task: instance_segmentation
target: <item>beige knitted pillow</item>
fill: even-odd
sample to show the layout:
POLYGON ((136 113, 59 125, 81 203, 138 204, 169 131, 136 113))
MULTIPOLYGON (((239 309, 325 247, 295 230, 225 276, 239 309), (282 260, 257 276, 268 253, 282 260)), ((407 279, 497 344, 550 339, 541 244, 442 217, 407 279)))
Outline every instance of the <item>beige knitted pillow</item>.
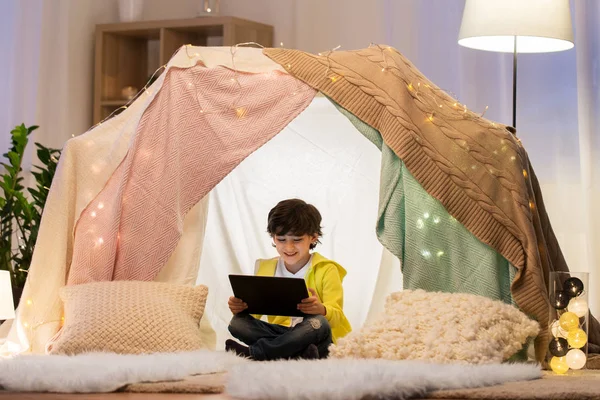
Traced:
POLYGON ((516 308, 510 305, 473 294, 428 292, 421 290, 406 290, 392 294, 387 298, 384 313, 371 323, 339 340, 336 346, 330 347, 330 356, 338 358, 379 358, 395 360, 424 360, 439 363, 486 363, 501 362, 509 358, 522 348, 528 338, 537 336, 539 329, 537 322, 531 320, 516 308))
POLYGON ((48 347, 51 354, 75 354, 93 351, 102 351, 129 354, 195 350, 204 347, 200 337, 199 324, 203 314, 209 289, 205 286, 192 287, 158 282, 126 281, 112 281, 100 282, 63 287, 60 291, 60 296, 64 303, 65 323, 55 342, 48 347))

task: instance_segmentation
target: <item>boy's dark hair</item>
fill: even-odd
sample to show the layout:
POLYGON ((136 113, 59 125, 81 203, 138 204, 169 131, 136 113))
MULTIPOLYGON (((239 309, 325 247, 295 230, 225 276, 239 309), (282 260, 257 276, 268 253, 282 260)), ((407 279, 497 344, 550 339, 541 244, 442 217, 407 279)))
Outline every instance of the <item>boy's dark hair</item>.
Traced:
MULTIPOLYGON (((286 235, 288 234, 297 236, 310 235, 316 235, 319 239, 322 235, 321 226, 320 226, 322 218, 316 207, 299 199, 289 199, 281 201, 269 212, 268 217, 267 232, 272 236, 286 235)), ((310 249, 313 250, 320 241, 317 239, 316 243, 311 243, 310 249)))

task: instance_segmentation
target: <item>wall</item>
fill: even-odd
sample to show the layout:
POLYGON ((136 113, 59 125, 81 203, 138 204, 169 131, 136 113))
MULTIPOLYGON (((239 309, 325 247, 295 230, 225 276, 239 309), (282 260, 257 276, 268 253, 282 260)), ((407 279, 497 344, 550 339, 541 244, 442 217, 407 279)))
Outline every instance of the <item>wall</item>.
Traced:
MULTIPOLYGON (((222 0, 221 13, 274 25, 275 43, 311 52, 325 51, 340 45, 346 50, 367 47, 371 42, 389 44, 400 50, 427 76, 439 86, 454 94, 471 109, 482 112, 489 106, 486 116, 503 123, 511 123, 512 56, 462 48, 456 44, 464 0, 222 0)), ((595 246, 585 245, 587 232, 581 225, 589 213, 571 214, 564 211, 583 207, 580 170, 586 171, 584 190, 593 192, 599 187, 597 169, 590 171, 581 158, 580 148, 584 149, 585 158, 598 159, 598 129, 589 115, 600 115, 597 98, 600 72, 595 19, 600 12, 594 0, 579 0, 571 4, 579 10, 575 31, 590 38, 587 52, 582 52, 582 42, 573 50, 557 53, 519 56, 519 72, 517 128, 546 193, 546 203, 557 234, 561 240, 567 260, 575 271, 597 268, 588 259, 595 246), (588 140, 580 142, 579 130, 586 122, 588 140), (576 74, 582 63, 589 66, 587 74, 576 74), (582 102, 584 91, 592 99, 582 102)), ((42 125, 33 139, 59 148, 71 135, 86 132, 91 122, 94 24, 118 21, 117 0, 2 0, 0 4, 0 54, 9 56, 0 66, 0 129, 4 132, 20 122, 42 125)), ((196 17, 200 0, 145 0, 144 20, 196 17)), ((4 151, 8 143, 6 133, 0 136, 0 150, 4 151)))

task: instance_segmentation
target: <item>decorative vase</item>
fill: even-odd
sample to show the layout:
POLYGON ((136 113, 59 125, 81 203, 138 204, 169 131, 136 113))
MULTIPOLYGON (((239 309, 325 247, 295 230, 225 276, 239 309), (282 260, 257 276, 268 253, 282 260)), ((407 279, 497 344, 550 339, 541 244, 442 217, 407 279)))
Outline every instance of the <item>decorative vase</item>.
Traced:
POLYGON ((200 0, 200 3, 198 7, 198 16, 214 16, 219 14, 220 4, 220 0, 200 0))
POLYGON ((589 274, 585 272, 550 272, 549 279, 549 294, 551 306, 550 313, 550 342, 548 350, 550 367, 555 373, 563 374, 570 370, 577 370, 585 367, 587 360, 587 341, 589 316, 588 295, 588 288, 589 274))
POLYGON ((142 16, 143 6, 143 0, 119 0, 119 17, 121 22, 130 22, 137 21, 141 20, 142 16))

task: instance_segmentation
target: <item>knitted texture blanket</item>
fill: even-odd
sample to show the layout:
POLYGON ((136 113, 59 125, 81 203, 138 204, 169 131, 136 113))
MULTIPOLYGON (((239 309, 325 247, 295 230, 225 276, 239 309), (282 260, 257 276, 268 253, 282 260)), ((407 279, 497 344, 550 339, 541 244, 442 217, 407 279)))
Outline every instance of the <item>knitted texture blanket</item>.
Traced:
POLYGON ((380 134, 375 129, 361 121, 354 115, 334 103, 340 112, 346 116, 358 130, 382 151, 381 172, 377 227, 376 232, 380 242, 401 261, 404 289, 423 289, 430 292, 465 293, 475 294, 502 301, 509 304, 513 302, 510 291, 510 285, 515 269, 496 251, 476 238, 443 207, 438 201, 425 191, 410 173, 402 161, 383 141, 380 134))
POLYGON ((276 72, 265 74, 243 74, 224 68, 209 68, 199 65, 188 69, 170 69, 161 90, 142 117, 130 150, 103 190, 90 204, 80 218, 75 229, 73 259, 68 284, 107 280, 153 280, 170 256, 182 233, 182 222, 187 212, 244 159, 278 133, 309 104, 316 92, 287 74, 276 72))
MULTIPOLYGON (((485 119, 469 110, 431 82, 399 52, 391 47, 376 45, 365 49, 354 51, 329 52, 319 56, 295 50, 281 49, 265 49, 264 53, 285 68, 289 73, 322 92, 367 124, 379 131, 384 141, 404 163, 408 170, 427 192, 440 201, 444 208, 482 242, 492 247, 517 268, 511 291, 516 304, 527 314, 535 318, 541 326, 541 331, 536 340, 536 357, 541 361, 546 354, 549 337, 548 326, 550 307, 546 285, 549 271, 568 269, 548 220, 537 181, 526 152, 517 138, 504 126, 485 119)), ((600 344, 600 325, 591 317, 590 344, 600 344)))
MULTIPOLYGON (((196 104, 204 99, 202 92, 196 99, 187 93, 177 98, 173 97, 175 92, 163 89, 167 77, 172 80, 170 70, 176 71, 179 77, 187 77, 182 71, 189 70, 189 83, 195 84, 194 74, 205 65, 204 78, 216 69, 224 77, 227 87, 237 86, 236 77, 242 86, 253 80, 242 72, 260 73, 260 84, 267 89, 279 84, 281 88, 273 91, 266 99, 288 99, 280 92, 288 89, 291 96, 296 90, 298 95, 283 105, 310 103, 315 90, 286 74, 280 82, 282 68, 262 54, 259 49, 239 48, 236 53, 237 76, 233 71, 231 49, 227 47, 211 48, 184 47, 170 60, 165 72, 123 112, 95 127, 88 132, 69 140, 65 146, 47 201, 22 301, 6 342, 0 348, 0 354, 10 354, 27 350, 36 353, 44 352, 48 340, 56 334, 62 324, 62 306, 57 291, 68 282, 79 282, 99 279, 112 280, 114 261, 107 258, 94 259, 92 264, 87 264, 94 251, 97 257, 100 247, 89 247, 89 256, 78 254, 77 263, 73 264, 75 252, 85 252, 83 236, 95 237, 96 242, 89 242, 90 246, 111 244, 111 238, 78 229, 80 218, 102 219, 107 216, 108 207, 116 201, 90 203, 113 183, 109 182, 132 154, 139 159, 148 155, 140 151, 134 152, 134 146, 141 143, 137 138, 140 120, 155 122, 154 129, 169 124, 176 127, 186 115, 171 113, 153 119, 145 114, 150 107, 156 113, 157 105, 169 101, 190 112, 201 110, 196 104), (99 275, 93 270, 97 264, 102 271, 99 275), (100 265, 99 261, 113 263, 113 265, 100 265)), ((175 224, 181 237, 175 249, 170 249, 170 258, 160 267, 149 263, 149 277, 160 269, 154 280, 184 284, 196 283, 200 250, 203 242, 208 197, 204 197, 184 215, 178 215, 175 224)), ((261 118, 242 97, 222 97, 225 103, 215 110, 221 112, 225 110, 241 113, 239 124, 261 118)), ((182 142, 182 132, 171 133, 180 149, 191 145, 182 142)), ((241 160, 245 148, 229 145, 233 153, 241 160)), ((214 334, 210 326, 201 324, 204 339, 214 334)), ((158 148, 156 161, 162 160, 167 149, 158 148)), ((169 159, 169 167, 182 159, 178 154, 169 159)), ((121 214, 110 210, 111 216, 118 225, 121 214)), ((227 126, 217 140, 227 140, 227 126)), ((199 89, 210 86, 210 80, 201 83, 199 89)), ((206 104, 204 111, 216 111, 206 104)), ((167 143, 170 149, 175 149, 175 143, 167 143)), ((140 201, 150 200, 145 195, 140 201)))

